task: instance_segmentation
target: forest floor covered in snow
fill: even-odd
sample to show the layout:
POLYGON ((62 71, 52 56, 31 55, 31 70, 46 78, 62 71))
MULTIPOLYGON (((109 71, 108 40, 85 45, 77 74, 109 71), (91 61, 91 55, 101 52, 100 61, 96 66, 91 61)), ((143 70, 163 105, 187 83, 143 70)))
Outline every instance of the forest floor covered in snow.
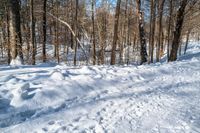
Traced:
POLYGON ((70 67, 64 64, 57 65, 49 64, 42 64, 35 66, 21 66, 17 67, 5 66, 0 66, 0 133, 29 133, 31 132, 38 133, 42 132, 59 133, 142 133, 146 132, 153 133, 200 133, 200 44, 196 43, 191 43, 186 55, 180 57, 177 62, 169 63, 160 63, 148 65, 136 66, 132 65, 128 66, 94 66, 70 67))

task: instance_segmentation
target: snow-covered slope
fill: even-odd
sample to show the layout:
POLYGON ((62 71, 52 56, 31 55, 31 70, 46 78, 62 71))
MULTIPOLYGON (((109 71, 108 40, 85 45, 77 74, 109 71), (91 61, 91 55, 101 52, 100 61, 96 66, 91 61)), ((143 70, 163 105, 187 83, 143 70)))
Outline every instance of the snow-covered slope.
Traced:
POLYGON ((0 132, 10 133, 51 132, 78 133, 143 133, 147 132, 152 133, 191 133, 200 133, 200 44, 194 43, 190 45, 187 55, 181 57, 178 62, 137 66, 97 66, 69 67, 63 64, 59 65, 47 64, 43 64, 36 66, 21 66, 17 67, 1 66, 0 69, 0 132))

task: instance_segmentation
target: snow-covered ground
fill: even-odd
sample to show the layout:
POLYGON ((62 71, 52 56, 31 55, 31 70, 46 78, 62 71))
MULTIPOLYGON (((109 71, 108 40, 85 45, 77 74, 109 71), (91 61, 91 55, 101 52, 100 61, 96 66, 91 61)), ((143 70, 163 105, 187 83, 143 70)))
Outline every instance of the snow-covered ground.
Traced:
POLYGON ((0 133, 32 133, 48 132, 65 133, 155 133, 200 133, 200 44, 196 43, 192 43, 186 55, 181 57, 178 62, 168 63, 159 63, 150 65, 136 66, 94 66, 70 67, 63 64, 59 65, 49 64, 43 64, 36 66, 21 66, 17 67, 3 66, 0 67, 0 133))

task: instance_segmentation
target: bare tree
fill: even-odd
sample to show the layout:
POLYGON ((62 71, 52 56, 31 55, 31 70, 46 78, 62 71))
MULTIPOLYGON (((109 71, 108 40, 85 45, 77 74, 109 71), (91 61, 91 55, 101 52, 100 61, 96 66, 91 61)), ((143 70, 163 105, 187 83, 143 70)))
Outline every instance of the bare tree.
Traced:
POLYGON ((171 29, 172 25, 171 27, 172 23, 172 19, 173 7, 173 0, 170 0, 169 3, 169 19, 167 33, 167 40, 168 38, 167 43, 167 59, 169 59, 170 51, 170 47, 171 33, 171 29))
MULTIPOLYGON (((78 32, 78 12, 79 4, 79 0, 76 0, 75 13, 75 33, 76 37, 75 38, 79 36, 77 36, 78 32)), ((78 43, 76 38, 75 48, 74 51, 75 51, 74 54, 74 66, 78 65, 77 64, 77 53, 78 43)))
POLYGON ((156 14, 156 0, 151 0, 151 6, 150 21, 150 28, 149 43, 149 63, 153 63, 154 48, 154 43, 155 29, 156 14))
POLYGON ((141 9, 141 0, 136 0, 137 4, 137 8, 138 20, 139 20, 138 24, 139 30, 140 46, 141 46, 140 51, 141 60, 140 64, 142 64, 146 62, 147 62, 147 56, 146 45, 146 41, 144 27, 144 18, 143 13, 141 9))
POLYGON ((7 57, 8 55, 7 63, 10 64, 11 60, 11 53, 10 49, 11 51, 10 40, 10 33, 9 28, 10 30, 9 25, 9 12, 7 7, 5 4, 6 18, 6 24, 7 38, 6 40, 7 44, 7 57))
POLYGON ((43 3, 43 35, 42 50, 42 54, 43 62, 46 62, 46 31, 47 25, 46 27, 47 23, 46 15, 47 13, 46 14, 47 10, 47 0, 44 0, 43 3))
POLYGON ((34 5, 33 0, 30 0, 30 18, 31 26, 30 30, 31 34, 30 39, 30 44, 32 47, 32 65, 35 65, 36 59, 35 60, 36 53, 35 38, 35 26, 34 11, 34 5))
POLYGON ((179 46, 181 34, 183 24, 184 18, 185 9, 187 5, 188 1, 189 0, 182 0, 180 4, 180 6, 177 12, 176 24, 173 38, 172 47, 169 59, 167 60, 170 61, 175 61, 177 58, 177 54, 179 46))
POLYGON ((96 63, 96 43, 95 30, 95 21, 94 14, 95 10, 94 12, 94 6, 95 0, 91 0, 91 6, 92 10, 91 8, 92 12, 92 32, 93 46, 93 56, 92 54, 93 58, 93 65, 97 64, 96 63))
POLYGON ((12 59, 14 59, 18 56, 19 56, 23 64, 23 59, 22 42, 21 33, 20 16, 20 1, 18 0, 12 1, 14 0, 9 0, 9 18, 10 16, 9 21, 10 21, 9 24, 10 24, 9 27, 10 35, 11 51, 11 55, 12 59))
POLYGON ((163 30, 162 29, 162 25, 163 11, 165 0, 159 0, 158 3, 158 40, 156 54, 156 61, 159 62, 161 54, 161 45, 163 45, 162 38, 162 34, 163 30))
POLYGON ((109 64, 114 65, 116 62, 116 49, 118 37, 118 28, 119 20, 120 10, 121 0, 117 0, 117 4, 115 14, 114 30, 114 33, 112 46, 111 59, 111 63, 109 64))

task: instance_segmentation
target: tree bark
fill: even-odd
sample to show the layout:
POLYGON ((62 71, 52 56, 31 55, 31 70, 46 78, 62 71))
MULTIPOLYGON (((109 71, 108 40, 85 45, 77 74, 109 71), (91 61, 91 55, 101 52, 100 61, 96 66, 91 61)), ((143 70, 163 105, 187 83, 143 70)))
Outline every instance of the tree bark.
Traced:
POLYGON ((96 43, 95 30, 95 24, 94 11, 94 2, 95 0, 90 1, 92 2, 91 9, 92 7, 91 11, 92 9, 92 30, 93 44, 93 56, 92 54, 93 58, 93 65, 97 64, 96 63, 96 43))
POLYGON ((170 0, 169 10, 170 10, 169 16, 168 29, 167 33, 168 32, 167 38, 168 40, 167 45, 167 59, 169 59, 170 53, 170 48, 171 34, 171 26, 172 20, 173 6, 173 0, 170 0))
POLYGON ((58 3, 59 5, 58 0, 56 2, 56 18, 57 16, 56 23, 56 27, 55 25, 56 33, 56 41, 55 45, 56 53, 57 62, 60 63, 60 57, 59 50, 60 52, 59 47, 59 29, 58 16, 59 15, 58 12, 58 5, 59 7, 58 3))
POLYGON ((121 0, 117 0, 117 4, 115 14, 114 30, 114 33, 112 46, 111 59, 111 63, 109 64, 114 65, 115 65, 116 61, 116 49, 118 37, 118 28, 119 20, 120 10, 121 0))
POLYGON ((105 51, 106 39, 107 34, 106 36, 107 28, 107 20, 106 16, 107 18, 107 14, 104 10, 102 17, 102 26, 100 35, 101 37, 100 48, 101 46, 100 51, 100 64, 104 64, 105 60, 104 62, 105 51))
POLYGON ((11 52, 10 39, 10 33, 9 28, 10 30, 9 25, 9 12, 7 7, 5 5, 6 15, 6 23, 7 37, 7 41, 6 39, 7 43, 7 57, 8 55, 7 63, 10 64, 11 60, 11 52))
POLYGON ((43 62, 46 62, 46 29, 47 25, 46 27, 47 23, 46 20, 47 22, 46 17, 46 11, 47 13, 46 8, 47 4, 47 0, 44 0, 43 3, 43 23, 42 21, 43 25, 43 35, 42 50, 42 56, 43 62))
POLYGON ((162 43, 162 24, 163 12, 164 4, 165 0, 159 0, 158 5, 158 15, 159 13, 158 20, 159 18, 158 23, 158 43, 156 53, 156 62, 159 62, 160 60, 161 52, 161 48, 160 50, 162 43))
POLYGON ((144 19, 143 12, 141 10, 141 0, 136 0, 137 4, 137 11, 139 23, 138 22, 139 30, 140 46, 141 46, 140 50, 140 54, 141 58, 140 65, 141 65, 146 62, 147 62, 147 58, 146 43, 145 35, 144 26, 144 19))
POLYGON ((20 1, 18 0, 9 0, 9 8, 10 6, 9 13, 9 18, 10 16, 9 21, 10 21, 9 24, 10 37, 11 49, 11 55, 12 59, 15 59, 18 55, 23 64, 23 57, 22 44, 21 31, 20 14, 20 1))
POLYGON ((184 18, 184 14, 186 6, 187 6, 188 0, 182 0, 181 3, 181 4, 177 12, 177 17, 175 30, 173 34, 174 34, 173 42, 172 43, 172 47, 169 59, 167 60, 169 61, 173 61, 177 60, 177 54, 179 46, 181 34, 183 24, 184 18))
POLYGON ((154 48, 154 42, 155 28, 156 14, 156 1, 155 0, 151 0, 151 8, 150 23, 150 29, 149 44, 149 63, 153 63, 154 48))
POLYGON ((30 0, 30 16, 31 26, 30 30, 31 34, 30 39, 30 46, 32 46, 32 65, 35 65, 36 60, 35 59, 36 54, 35 39, 35 26, 34 11, 34 7, 33 0, 30 0))
MULTIPOLYGON (((76 37, 78 37, 77 32, 78 34, 78 10, 79 0, 76 0, 76 5, 75 18, 75 33, 76 37)), ((78 65, 77 64, 77 51, 78 45, 77 38, 75 42, 75 46, 74 59, 74 66, 78 65)))

